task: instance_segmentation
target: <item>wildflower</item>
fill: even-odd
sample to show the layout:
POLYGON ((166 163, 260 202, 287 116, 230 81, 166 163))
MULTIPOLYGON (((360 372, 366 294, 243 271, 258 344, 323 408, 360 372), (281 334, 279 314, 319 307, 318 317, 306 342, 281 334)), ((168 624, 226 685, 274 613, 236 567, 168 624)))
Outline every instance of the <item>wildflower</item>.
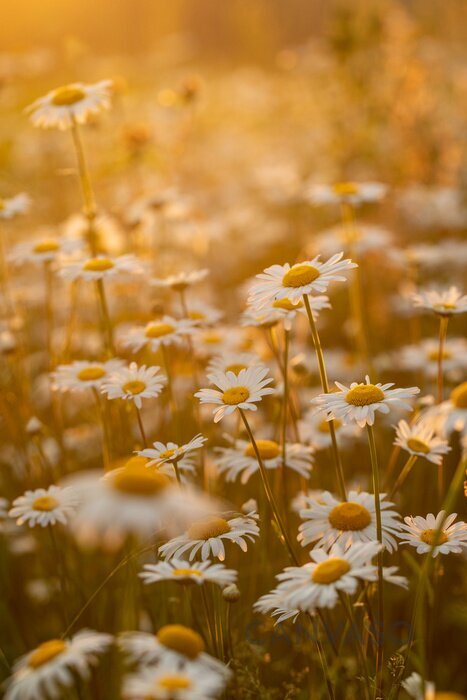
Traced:
POLYGON ((117 370, 123 366, 123 360, 114 359, 106 362, 79 361, 75 361, 69 364, 59 365, 51 375, 53 389, 61 391, 83 391, 90 388, 99 389, 106 380, 117 370))
POLYGON ((245 370, 256 365, 261 364, 258 356, 252 353, 234 353, 230 352, 225 354, 213 357, 209 362, 207 368, 207 374, 232 372, 237 375, 238 375, 241 370, 245 370))
POLYGON ((139 575, 142 580, 147 584, 156 583, 160 581, 172 581, 185 584, 190 583, 201 585, 206 582, 210 582, 222 587, 231 583, 234 583, 237 579, 237 571, 230 569, 226 569, 223 564, 213 564, 209 561, 195 562, 188 562, 184 560, 172 558, 168 561, 161 561, 155 564, 148 564, 144 565, 143 570, 139 575))
POLYGON ((35 700, 47 693, 47 697, 57 697, 66 688, 74 687, 76 682, 76 674, 85 679, 89 678, 91 667, 96 665, 99 656, 107 650, 112 641, 111 635, 103 634, 89 630, 82 630, 69 639, 52 639, 44 642, 24 656, 15 664, 12 677, 7 681, 8 686, 5 695, 5 700, 35 700))
POLYGON ((197 300, 193 301, 190 301, 190 306, 187 312, 187 318, 197 326, 209 326, 218 322, 222 317, 222 313, 214 307, 210 305, 197 300))
POLYGON ((203 447, 204 443, 208 440, 199 433, 187 443, 182 445, 171 442, 165 444, 160 442, 154 442, 152 448, 147 448, 138 452, 140 456, 146 458, 148 467, 155 465, 158 467, 165 464, 171 465, 176 464, 179 469, 187 469, 191 471, 193 468, 192 453, 203 447))
POLYGON ((200 399, 200 403, 213 404, 220 407, 213 410, 215 424, 223 418, 233 413, 237 409, 257 411, 256 403, 262 400, 262 397, 273 392, 272 388, 266 387, 274 380, 267 376, 269 369, 262 366, 257 366, 241 370, 237 376, 233 371, 221 372, 214 372, 208 375, 208 380, 220 390, 208 389, 202 389, 195 393, 196 397, 200 399))
POLYGON ((247 540, 252 542, 259 534, 259 529, 256 521, 257 515, 253 512, 246 516, 242 516, 226 519, 218 515, 206 517, 192 523, 185 533, 171 540, 159 548, 159 553, 167 559, 176 558, 181 558, 184 554, 189 552, 189 560, 192 561, 199 552, 203 562, 211 556, 216 557, 223 562, 225 558, 224 542, 232 542, 238 545, 243 551, 247 551, 247 540))
POLYGON ((354 421, 361 427, 374 424, 376 411, 386 414, 390 412, 391 408, 404 408, 411 411, 411 405, 406 401, 420 392, 419 387, 412 387, 404 389, 391 389, 394 383, 383 384, 379 383, 375 385, 371 383, 367 374, 365 383, 354 382, 348 387, 338 382, 334 382, 340 391, 327 394, 322 394, 312 400, 312 404, 316 405, 319 411, 327 414, 327 420, 338 419, 347 424, 354 421))
POLYGON ((435 436, 435 432, 432 426, 428 421, 420 420, 410 426, 406 421, 400 420, 396 427, 396 438, 394 443, 411 454, 424 458, 436 465, 442 464, 443 456, 451 450, 447 441, 435 436))
POLYGON ((209 272, 206 268, 198 271, 194 271, 187 273, 183 272, 164 278, 152 278, 151 283, 154 287, 169 288, 175 291, 182 292, 186 290, 189 287, 203 280, 208 276, 209 272))
POLYGON ((308 261, 304 261, 291 266, 287 263, 283 265, 274 265, 268 268, 261 274, 257 275, 258 282, 253 285, 250 291, 249 303, 258 309, 271 304, 275 301, 286 299, 293 303, 305 295, 326 292, 328 285, 334 281, 346 281, 342 273, 358 266, 349 259, 342 260, 343 252, 333 255, 327 262, 319 262, 319 255, 308 261))
MULTIPOLYGON (((254 473, 260 469, 253 446, 249 441, 238 440, 234 446, 226 448, 215 448, 215 452, 219 455, 216 461, 218 471, 226 476, 226 481, 234 481, 240 476, 241 484, 246 484, 254 473)), ((306 478, 310 475, 313 458, 313 449, 297 443, 285 445, 285 466, 306 478)), ((256 443, 265 468, 271 470, 280 468, 283 462, 282 448, 278 443, 272 440, 257 439, 256 443)))
POLYGON ((11 219, 20 214, 24 214, 28 211, 30 204, 30 199, 28 195, 24 193, 21 193, 9 198, 0 198, 0 219, 11 219))
POLYGON ((93 84, 86 84, 79 82, 63 86, 51 91, 31 104, 26 110, 30 117, 33 125, 42 128, 56 128, 63 130, 71 128, 74 123, 85 124, 91 116, 96 115, 102 111, 110 108, 110 101, 112 81, 104 80, 93 84))
POLYGON ((467 545, 467 523, 460 521, 454 523, 457 513, 446 516, 445 511, 440 511, 436 517, 431 513, 425 518, 418 516, 408 516, 404 518, 405 524, 401 526, 405 532, 400 534, 401 544, 409 544, 416 548, 417 554, 423 554, 431 551, 436 540, 436 545, 433 549, 432 556, 435 557, 439 554, 460 553, 467 545), (439 535, 435 538, 437 531, 441 525, 439 535))
POLYGON ((14 247, 9 256, 12 263, 17 265, 25 263, 36 263, 41 264, 50 262, 62 256, 67 256, 78 250, 82 247, 82 241, 56 238, 52 237, 43 237, 30 241, 22 242, 14 247))
MULTIPOLYGON (((332 444, 329 422, 319 413, 309 409, 305 414, 303 418, 298 425, 301 438, 304 442, 308 443, 317 451, 329 448, 332 444)), ((354 424, 343 425, 342 421, 336 419, 333 422, 335 431, 339 438, 339 445, 341 446, 359 437, 361 432, 360 428, 354 424)))
POLYGON ((413 296, 413 301, 415 306, 423 308, 433 312, 441 316, 447 316, 447 317, 467 311, 467 295, 463 295, 454 285, 448 289, 443 291, 429 290, 425 290, 413 296))
POLYGON ((26 523, 31 527, 38 525, 44 527, 58 523, 66 524, 75 511, 78 503, 78 498, 76 493, 73 488, 63 488, 53 485, 46 489, 42 488, 26 491, 23 496, 15 499, 12 504, 12 508, 9 512, 10 517, 16 518, 16 525, 22 525, 26 523))
POLYGON ((128 676, 124 682, 122 693, 124 700, 139 700, 143 698, 147 700, 198 700, 202 698, 206 700, 211 700, 220 696, 225 686, 225 679, 220 674, 207 670, 203 667, 189 666, 180 669, 178 664, 172 663, 165 663, 155 666, 151 666, 141 669, 138 674, 128 676))
POLYGON ((414 672, 402 682, 402 686, 409 696, 415 700, 466 700, 465 696, 455 692, 439 691, 435 691, 435 684, 429 680, 423 683, 422 678, 418 673, 414 672))
MULTIPOLYGON (((337 543, 346 551, 354 542, 368 542, 377 540, 376 514, 373 494, 365 492, 349 491, 348 500, 343 502, 334 498, 330 492, 326 491, 316 496, 306 498, 306 507, 300 511, 300 516, 305 522, 300 525, 298 539, 304 547, 312 541, 316 547, 328 549, 337 543)), ((383 543, 386 549, 391 552, 398 547, 394 535, 400 532, 401 526, 398 513, 390 508, 395 504, 388 501, 381 494, 380 501, 382 524, 383 543)))
POLYGON ((322 231, 313 237, 312 245, 312 249, 316 251, 319 250, 323 256, 330 256, 342 250, 349 252, 352 251, 358 258, 361 256, 371 252, 385 251, 385 255, 390 252, 397 250, 392 247, 393 243, 393 237, 390 231, 380 226, 372 225, 359 224, 351 226, 340 224, 322 231))
POLYGON ((102 256, 89 258, 85 260, 74 262, 63 263, 59 270, 60 277, 74 281, 80 279, 88 281, 94 281, 106 279, 118 279, 128 274, 139 274, 143 271, 141 265, 135 256, 131 255, 124 255, 114 258, 102 256))
POLYGON ((155 398, 161 393, 166 381, 166 377, 160 373, 160 367, 156 366, 146 367, 146 365, 139 366, 133 362, 127 367, 121 367, 112 372, 101 385, 101 392, 105 394, 109 400, 118 399, 123 399, 133 401, 139 410, 142 406, 142 398, 155 398))
MULTIPOLYGON (((424 339, 419 344, 406 346, 399 349, 397 353, 397 360, 400 366, 406 369, 420 371, 430 378, 436 377, 438 370, 439 348, 439 341, 436 339, 424 339)), ((454 378, 454 373, 467 367, 467 341, 463 338, 447 338, 444 344, 441 358, 443 363, 444 373, 451 374, 454 378)))
POLYGON ((331 185, 319 184, 313 184, 308 187, 305 192, 305 199, 315 206, 330 204, 349 204, 353 206, 357 206, 366 203, 378 202, 384 197, 387 191, 387 186, 378 182, 368 182, 364 183, 350 182, 339 182, 331 185))
POLYGON ((289 619, 295 622, 301 611, 299 608, 287 608, 286 592, 277 588, 262 596, 254 603, 253 607, 254 611, 264 614, 269 614, 276 619, 274 624, 276 625, 289 619))
POLYGON ((149 322, 145 327, 136 327, 129 330, 122 338, 122 343, 125 347, 129 347, 133 352, 137 352, 144 347, 148 347, 152 352, 156 352, 161 346, 182 345, 187 335, 190 335, 193 331, 193 322, 186 320, 177 320, 170 316, 165 315, 158 320, 149 322))

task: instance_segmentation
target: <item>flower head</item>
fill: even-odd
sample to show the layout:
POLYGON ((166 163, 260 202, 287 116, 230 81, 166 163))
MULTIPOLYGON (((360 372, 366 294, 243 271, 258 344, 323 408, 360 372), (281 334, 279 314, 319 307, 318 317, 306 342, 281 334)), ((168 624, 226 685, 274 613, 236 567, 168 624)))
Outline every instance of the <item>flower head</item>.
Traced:
POLYGON ((394 443, 411 454, 424 458, 433 463, 438 465, 442 463, 443 456, 451 450, 446 440, 436 437, 434 429, 429 421, 422 419, 410 426, 405 420, 400 420, 396 427, 396 438, 394 443))
POLYGON ((30 199, 28 195, 24 193, 21 193, 9 198, 0 198, 0 219, 11 219, 20 214, 26 213, 30 205, 30 199))
POLYGON ((109 278, 116 279, 123 277, 129 274, 140 274, 142 271, 142 266, 135 256, 131 255, 124 255, 114 258, 103 256, 92 257, 81 261, 63 263, 59 270, 60 277, 71 280, 76 280, 80 279, 88 281, 95 281, 109 278))
POLYGON ((443 291, 431 290, 422 291, 412 297, 415 306, 423 308, 433 312, 441 316, 448 316, 463 313, 467 310, 467 295, 463 295, 454 285, 448 289, 443 291))
POLYGON ((133 362, 127 367, 121 367, 112 372, 101 385, 101 390, 110 400, 117 399, 123 399, 133 401, 138 409, 142 407, 142 399, 147 398, 155 398, 160 394, 166 382, 166 377, 160 373, 160 367, 156 366, 146 367, 146 365, 139 366, 133 362))
POLYGON ((401 525, 405 532, 400 534, 401 544, 409 544, 416 548, 417 554, 423 554, 433 550, 431 555, 435 558, 438 554, 461 553, 462 549, 467 547, 467 523, 460 521, 454 522, 458 514, 446 515, 445 511, 440 511, 436 517, 430 513, 424 518, 420 516, 408 516, 404 518, 405 524, 401 525), (438 535, 436 531, 441 528, 438 535))
POLYGON ((201 270, 195 271, 187 273, 183 272, 169 276, 165 278, 154 278, 151 280, 151 284, 156 287, 169 288, 175 291, 182 292, 186 290, 189 287, 203 280, 208 276, 209 272, 206 268, 201 270))
POLYGON ((269 370, 261 365, 241 370, 237 375, 233 371, 221 372, 214 372, 207 377, 220 390, 208 389, 202 389, 195 393, 196 397, 200 399, 200 403, 213 404, 220 407, 214 409, 214 422, 216 423, 226 416, 231 414, 237 409, 257 411, 256 403, 262 400, 263 396, 274 392, 272 388, 267 387, 274 379, 267 377, 269 370))
POLYGON ((96 115, 102 111, 110 108, 110 102, 112 81, 104 80, 93 84, 86 84, 79 82, 56 88, 34 102, 25 110, 29 115, 34 126, 42 128, 56 128, 63 130, 71 128, 74 123, 85 124, 91 116, 96 115))
POLYGON ((66 524, 75 511, 78 504, 78 495, 72 487, 63 488, 53 485, 46 489, 42 488, 27 491, 21 496, 13 501, 11 510, 9 512, 10 517, 16 518, 17 525, 22 525, 26 523, 31 527, 38 525, 44 527, 58 523, 66 524))
MULTIPOLYGON (((221 447, 214 450, 218 455, 216 462, 218 471, 226 476, 226 481, 234 481, 240 476, 241 484, 246 484, 254 473, 260 469, 253 446, 249 441, 237 440, 234 446, 225 448, 221 447)), ((287 443, 285 447, 285 466, 306 478, 310 475, 313 458, 313 449, 297 443, 291 444, 287 443)), ((283 463, 282 447, 274 440, 257 439, 256 444, 265 468, 271 470, 280 468, 283 463)))
POLYGON ((51 375, 53 389, 63 391, 83 391, 90 388, 99 389, 106 380, 117 370, 123 366, 123 360, 114 359, 104 362, 80 361, 75 361, 69 364, 59 365, 51 375))
POLYGON ((200 585, 206 582, 210 582, 222 587, 236 582, 237 578, 237 571, 230 569, 226 569, 223 564, 213 564, 209 561, 194 562, 173 558, 167 561, 161 561, 156 564, 146 564, 139 576, 147 584, 156 583, 162 581, 171 581, 185 584, 192 583, 200 585))
POLYGON ((226 683, 226 677, 203 666, 191 664, 180 668, 178 663, 163 662, 157 665, 143 667, 138 673, 126 677, 123 687, 122 694, 125 700, 170 700, 213 700, 220 697, 226 683))
POLYGON ((192 333, 194 326, 193 322, 185 319, 178 320, 170 316, 165 315, 159 319, 149 322, 145 327, 136 327, 129 330, 122 338, 122 346, 129 347, 134 353, 147 346, 151 351, 156 352, 161 346, 182 345, 186 337, 192 333))
POLYGON ((311 184, 305 192, 305 199, 315 206, 330 204, 349 204, 356 206, 366 203, 376 202, 381 200, 386 195, 387 187, 384 183, 374 182, 359 183, 347 181, 349 182, 338 182, 332 185, 320 184, 311 184))

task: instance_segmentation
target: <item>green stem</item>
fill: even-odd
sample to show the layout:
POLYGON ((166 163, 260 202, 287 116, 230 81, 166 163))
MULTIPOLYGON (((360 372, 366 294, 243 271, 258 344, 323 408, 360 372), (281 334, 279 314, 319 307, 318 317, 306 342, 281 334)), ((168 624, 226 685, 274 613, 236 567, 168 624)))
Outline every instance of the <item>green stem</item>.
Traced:
POLYGON ((404 482, 418 458, 418 455, 410 455, 395 482, 393 487, 388 496, 389 500, 391 500, 404 482))
POLYGON ((318 626, 314 617, 310 615, 310 619, 313 625, 314 639, 324 678, 326 684, 327 692, 328 696, 330 700, 335 700, 334 690, 329 677, 329 673, 326 658, 322 644, 319 638, 319 633, 318 626))
POLYGON ((71 131, 78 164, 78 170, 82 193, 84 206, 84 214, 88 222, 88 242, 92 255, 95 256, 97 252, 96 237, 96 233, 94 229, 94 220, 96 216, 96 205, 93 191, 85 157, 78 125, 75 119, 72 119, 72 126, 71 131))
POLYGON ((115 351, 112 327, 103 281, 102 279, 96 280, 96 284, 101 311, 104 335, 107 353, 109 357, 115 356, 115 351))
POLYGON ((448 316, 440 316, 439 333, 439 344, 437 364, 438 365, 437 380, 437 402, 440 403, 443 401, 443 368, 444 348, 446 340, 449 318, 448 316))
POLYGON ((135 407, 138 424, 143 444, 143 445, 146 449, 148 443, 147 440, 143 423, 140 410, 135 403, 135 407))
POLYGON ((344 608, 348 622, 353 633, 355 650, 365 679, 365 697, 369 698, 371 694, 367 667, 365 658, 362 650, 361 637, 353 612, 346 595, 339 590, 338 594, 344 608))

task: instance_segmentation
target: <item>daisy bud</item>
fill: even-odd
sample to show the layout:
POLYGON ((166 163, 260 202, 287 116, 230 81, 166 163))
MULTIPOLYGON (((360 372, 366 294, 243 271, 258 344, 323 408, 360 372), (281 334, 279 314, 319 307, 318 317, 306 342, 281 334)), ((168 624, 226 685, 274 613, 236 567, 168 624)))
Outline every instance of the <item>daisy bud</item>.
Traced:
POLYGON ((241 595, 240 591, 236 584, 230 584, 223 589, 222 594, 225 601, 229 603, 236 603, 240 599, 241 595))
POLYGON ((26 426, 26 431, 29 435, 34 436, 40 434, 43 428, 43 425, 37 417, 33 416, 28 422, 26 426))

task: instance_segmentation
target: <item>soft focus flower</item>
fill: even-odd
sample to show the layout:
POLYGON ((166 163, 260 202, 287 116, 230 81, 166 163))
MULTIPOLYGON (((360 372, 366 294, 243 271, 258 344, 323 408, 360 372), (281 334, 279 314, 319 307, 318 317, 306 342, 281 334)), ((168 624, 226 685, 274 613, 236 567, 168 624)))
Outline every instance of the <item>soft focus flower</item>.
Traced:
POLYGON ((274 379, 267 377, 269 370, 261 365, 241 370, 238 375, 231 371, 224 372, 214 372, 208 375, 208 380, 220 390, 208 389, 202 389, 195 393, 196 397, 200 399, 200 403, 213 404, 221 407, 213 409, 215 423, 239 409, 257 411, 256 403, 262 400, 262 397, 273 392, 272 388, 267 387, 274 379))
POLYGON ((230 569, 226 569, 223 564, 213 564, 209 561, 195 562, 190 562, 179 559, 173 558, 167 561, 161 561, 155 564, 146 564, 139 576, 147 584, 156 583, 162 581, 173 581, 179 583, 193 583, 200 585, 206 582, 213 583, 222 587, 231 583, 237 582, 237 571, 230 569))
POLYGON ((451 450, 447 441, 435 436, 435 432, 432 426, 428 421, 420 420, 411 425, 402 419, 396 426, 396 438, 394 443, 411 454, 424 458, 433 463, 438 465, 442 463, 443 456, 451 450))
POLYGON ((44 527, 58 523, 66 524, 75 511, 78 503, 78 495, 72 487, 64 488, 53 485, 46 489, 42 488, 26 491, 24 495, 15 499, 9 512, 10 517, 15 518, 18 526, 26 523, 31 527, 38 525, 44 527))
POLYGON ((446 515, 445 511, 440 511, 436 517, 430 513, 424 518, 420 516, 408 516, 404 518, 405 524, 401 525, 405 532, 400 534, 401 544, 409 544, 416 548, 417 554, 423 554, 429 552, 435 544, 432 554, 435 558, 438 554, 461 553, 462 549, 467 547, 467 523, 461 521, 455 522, 457 513, 446 515), (436 537, 437 529, 441 527, 438 537, 436 537))
POLYGON ((166 383, 166 377, 160 373, 160 367, 156 366, 148 367, 144 365, 140 366, 133 362, 127 367, 120 367, 114 370, 105 380, 101 385, 101 390, 110 400, 117 399, 121 399, 133 401, 139 410, 142 406, 142 399, 147 398, 155 398, 160 394, 166 383))
POLYGON ((89 118, 110 107, 110 101, 112 82, 107 79, 94 84, 86 84, 79 82, 63 86, 51 91, 31 104, 26 110, 29 115, 34 126, 42 128, 57 128, 63 130, 70 128, 74 123, 85 124, 89 118))
POLYGON ((467 295, 463 295, 454 285, 448 289, 443 291, 432 290, 422 291, 412 297, 415 306, 423 308, 442 316, 448 316, 463 313, 467 310, 467 295))

